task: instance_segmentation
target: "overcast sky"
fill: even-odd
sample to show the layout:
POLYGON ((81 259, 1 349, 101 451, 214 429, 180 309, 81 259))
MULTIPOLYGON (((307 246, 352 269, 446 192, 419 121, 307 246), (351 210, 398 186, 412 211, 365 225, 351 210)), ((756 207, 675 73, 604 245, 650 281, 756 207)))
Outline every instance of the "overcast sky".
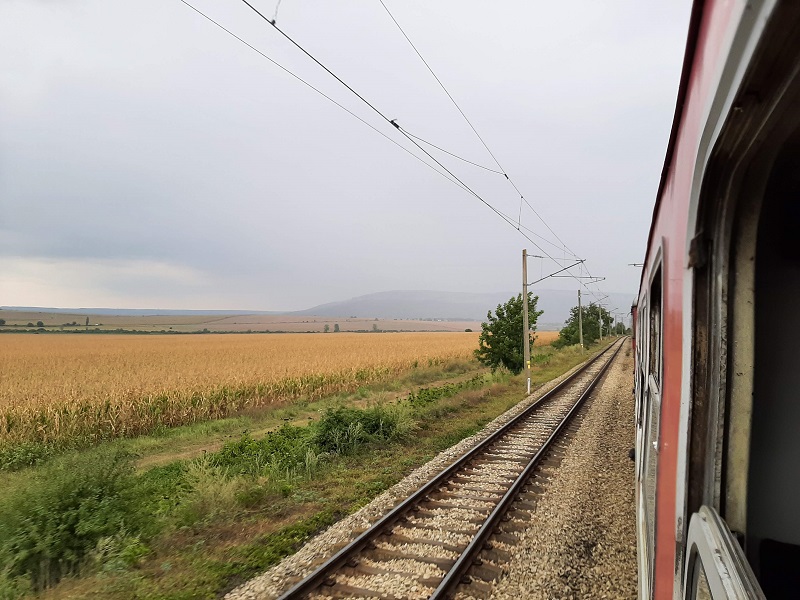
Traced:
MULTIPOLYGON (((481 292, 516 289, 520 284, 521 250, 542 254, 489 208, 190 9, 179 0, 0 0, 0 305, 289 310, 384 290, 405 289, 481 292)), ((464 0, 384 0, 523 194, 563 242, 583 259, 592 274, 606 277, 599 290, 632 293, 637 289, 639 270, 627 264, 641 261, 672 119, 690 11, 690 0, 472 2, 464 0)), ((276 23, 390 118, 417 135, 477 163, 497 169, 491 157, 376 0, 282 0, 276 23)), ((189 0, 192 4, 416 154, 417 149, 238 0, 189 0)), ((445 165, 496 208, 518 219, 521 200, 505 178, 431 150, 445 165)), ((526 206, 520 223, 553 242, 559 243, 526 206)), ((531 279, 559 268, 553 262, 530 259, 531 279)), ((272 19, 277 0, 253 0, 256 7, 272 19)), ((576 281, 562 278, 538 286, 575 290, 576 281)), ((563 259, 565 253, 542 241, 547 252, 563 259)))

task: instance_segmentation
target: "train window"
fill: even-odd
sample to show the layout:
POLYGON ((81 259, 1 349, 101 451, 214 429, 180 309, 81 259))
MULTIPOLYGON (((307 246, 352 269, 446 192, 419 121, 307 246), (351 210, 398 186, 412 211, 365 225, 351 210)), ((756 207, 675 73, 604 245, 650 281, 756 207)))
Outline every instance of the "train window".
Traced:
MULTIPOLYGON (((687 505, 690 513, 703 505, 712 506, 724 516, 726 526, 737 532, 737 549, 740 545, 747 560, 733 567, 756 576, 758 593, 772 599, 795 598, 800 587, 800 465, 800 407, 796 391, 800 386, 800 360, 796 351, 800 312, 795 309, 800 292, 800 216, 797 199, 800 194, 800 125, 793 134, 783 129, 784 140, 769 155, 751 166, 740 188, 711 210, 704 221, 709 232, 710 260, 699 268, 694 290, 698 318, 706 319, 702 326, 694 324, 695 347, 705 346, 694 365, 695 385, 693 396, 690 490, 687 505)), ((693 579, 684 579, 685 591, 692 590, 693 579)))
POLYGON ((754 30, 765 27, 746 65, 728 57, 743 78, 728 92, 731 111, 717 125, 719 133, 706 165, 686 264, 694 271, 693 301, 692 332, 683 358, 691 355, 690 386, 684 386, 682 400, 692 403, 681 414, 681 430, 690 432, 687 456, 679 456, 677 538, 687 534, 684 523, 690 524, 684 552, 675 563, 684 565, 683 591, 690 595, 697 580, 689 576, 696 562, 689 543, 702 511, 719 511, 719 526, 708 547, 731 550, 724 564, 716 565, 713 550, 701 559, 713 599, 718 597, 714 587, 728 575, 751 587, 733 598, 797 598, 800 587, 800 473, 800 355, 797 351, 800 315, 796 307, 800 298, 800 123, 800 36, 800 2, 746 3, 754 30))
MULTIPOLYGON (((800 440, 800 406, 796 391, 800 386, 800 360, 796 351, 800 314, 796 307, 800 293, 800 211, 797 199, 800 195, 800 116, 792 109, 794 125, 778 129, 782 140, 764 156, 751 163, 739 187, 710 211, 706 219, 712 245, 711 260, 703 271, 710 284, 694 288, 695 294, 705 289, 708 323, 697 339, 706 340, 708 365, 694 368, 706 378, 698 380, 691 425, 696 443, 692 448, 696 491, 688 509, 697 510, 698 504, 714 505, 734 531, 748 561, 737 566, 752 572, 769 599, 795 598, 800 587, 800 440)), ((800 77, 795 90, 800 97, 800 77)))
POLYGON ((706 574, 699 556, 696 560, 697 563, 695 567, 695 581, 693 585, 694 593, 688 597, 692 600, 711 600, 712 598, 706 574))
POLYGON ((660 384, 661 374, 661 355, 662 351, 661 346, 662 329, 661 306, 661 268, 659 267, 654 276, 651 286, 650 296, 649 327, 649 335, 650 339, 649 346, 649 373, 655 379, 656 384, 660 384))

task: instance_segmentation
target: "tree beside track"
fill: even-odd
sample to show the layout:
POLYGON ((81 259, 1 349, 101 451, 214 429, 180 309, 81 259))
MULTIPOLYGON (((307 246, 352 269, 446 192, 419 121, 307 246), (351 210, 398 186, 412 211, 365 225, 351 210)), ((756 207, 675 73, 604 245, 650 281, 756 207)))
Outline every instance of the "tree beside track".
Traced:
MULTIPOLYGON (((603 307, 595 303, 581 307, 580 313, 582 321, 584 343, 588 345, 597 342, 600 337, 600 326, 602 318, 602 335, 609 335, 612 329, 614 321, 613 315, 603 307)), ((553 342, 553 346, 559 348, 580 343, 579 326, 579 306, 574 306, 570 311, 570 316, 565 323, 565 327, 560 330, 558 339, 553 342)))
MULTIPOLYGON (((519 374, 524 367, 523 322, 523 302, 521 293, 502 304, 498 304, 494 314, 490 310, 487 314, 487 321, 481 324, 482 330, 479 339, 479 348, 475 351, 475 355, 480 362, 494 370, 503 367, 515 374, 519 374)), ((528 301, 529 337, 535 333, 537 319, 544 312, 536 310, 538 296, 534 296, 528 291, 528 301)), ((528 340, 529 345, 533 339, 528 340)))

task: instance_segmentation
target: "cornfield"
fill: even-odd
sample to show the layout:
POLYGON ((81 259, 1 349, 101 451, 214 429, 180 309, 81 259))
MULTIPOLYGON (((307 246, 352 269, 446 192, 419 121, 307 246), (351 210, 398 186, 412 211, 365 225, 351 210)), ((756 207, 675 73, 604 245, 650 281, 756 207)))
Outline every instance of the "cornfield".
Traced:
POLYGON ((540 331, 536 332, 534 346, 542 346, 549 345, 559 337, 559 332, 549 331, 540 331))
POLYGON ((244 409, 303 398, 312 400, 389 378, 414 367, 433 365, 470 356, 477 343, 477 333, 410 333, 379 335, 338 333, 325 335, 282 334, 274 335, 127 336, 123 335, 46 335, 4 334, 0 341, 0 446, 26 441, 50 444, 68 441, 95 442, 103 439, 144 434, 156 429, 223 417, 244 409))

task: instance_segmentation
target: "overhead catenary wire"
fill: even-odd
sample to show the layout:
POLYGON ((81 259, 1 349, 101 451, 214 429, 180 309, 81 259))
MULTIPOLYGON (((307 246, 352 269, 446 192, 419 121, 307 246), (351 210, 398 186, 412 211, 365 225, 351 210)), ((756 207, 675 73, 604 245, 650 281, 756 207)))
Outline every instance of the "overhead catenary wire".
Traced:
POLYGON ((504 173, 502 167, 497 159, 464 112, 436 74, 414 44, 405 32, 386 5, 383 0, 379 0, 384 9, 423 63, 440 86, 467 123, 481 142, 500 170, 504 173))
POLYGON ((415 139, 457 159, 493 173, 502 174, 502 172, 471 161, 447 150, 425 139, 410 133, 407 129, 400 127, 405 133, 415 139))
MULTIPOLYGON (((547 244, 558 250, 564 250, 564 248, 543 236, 527 226, 519 224, 512 216, 500 211, 504 218, 508 221, 514 223, 514 227, 520 230, 525 230, 532 235, 537 238, 543 243, 547 244)), ((561 261, 562 262, 569 260, 581 258, 575 255, 574 255, 570 258, 561 258, 545 257, 557 262, 561 261)))
POLYGON ((389 9, 383 0, 379 0, 380 3, 403 36, 426 67, 476 136, 497 165, 501 172, 520 197, 520 201, 525 203, 550 232, 563 246, 566 250, 576 257, 578 256, 560 238, 544 219, 525 197, 503 167, 484 139, 455 99, 410 38, 389 9))
MULTIPOLYGON (((343 105, 282 65, 224 26, 192 5, 186 0, 179 0, 185 5, 220 29, 264 58, 301 83, 341 109, 415 158, 447 180, 476 198, 483 203, 522 235, 551 260, 557 263, 559 259, 555 258, 515 224, 513 219, 497 209, 471 188, 416 141, 408 132, 404 131, 392 120, 387 117, 358 93, 350 86, 283 32, 271 21, 265 17, 248 2, 244 1, 247 5, 331 75, 386 121, 393 125, 411 143, 427 156, 442 169, 441 171, 413 152, 387 135, 343 105)), ((565 249, 525 227, 529 231, 549 244, 560 250, 565 249)), ((594 294, 587 288, 590 293, 594 294)))
POLYGON ((257 48, 191 4, 186 0, 178 0, 220 29, 234 38, 304 85, 318 94, 368 127, 381 136, 431 169, 455 185, 462 187, 459 183, 453 180, 448 176, 404 146, 346 107, 325 93, 273 59, 257 48))
MULTIPOLYGON (((186 0, 179 0, 185 5, 204 18, 279 68, 359 121, 446 179, 463 190, 478 198, 503 219, 513 227, 513 220, 502 213, 478 195, 415 141, 405 131, 400 131, 406 138, 445 170, 446 172, 441 171, 393 139, 325 93, 267 55, 208 15, 198 9, 186 0)), ((398 126, 373 107, 379 115, 399 130, 398 126)), ((522 235, 538 248, 538 244, 526 235, 522 235)))
MULTIPOLYGON (((455 180, 462 188, 488 207, 517 231, 552 261, 558 263, 558 261, 529 236, 523 232, 515 225, 513 220, 509 218, 471 188, 412 137, 407 133, 396 123, 396 119, 391 119, 312 54, 279 27, 274 20, 270 20, 247 0, 241 1, 264 21, 269 24, 287 40, 341 84, 384 120, 393 126, 420 150, 455 180)), ((545 222, 546 226, 561 243, 564 249, 575 255, 552 230, 545 222)), ((504 170, 503 175, 511 184, 516 190, 519 190, 504 170)), ((544 222, 520 192, 520 195, 539 218, 544 222)), ((487 150, 493 157, 498 166, 502 171, 502 167, 487 146, 487 150)), ((576 278, 579 283, 585 287, 590 294, 595 295, 583 282, 576 278)))
MULTIPOLYGON (((378 0, 403 36, 437 82, 487 151, 506 179, 520 197, 520 210, 517 222, 517 228, 523 227, 521 223, 521 211, 523 202, 529 208, 561 245, 563 249, 570 253, 573 257, 578 258, 577 254, 569 248, 528 200, 505 170, 486 142, 455 99, 399 23, 383 0, 378 0)), ((597 299, 597 295, 586 285, 582 286, 593 296, 597 299)))
MULTIPOLYGON (((509 219, 489 202, 471 188, 407 133, 396 123, 396 119, 391 119, 376 107, 357 91, 279 27, 274 21, 269 19, 247 0, 241 1, 263 20, 268 23, 285 38, 358 98, 383 119, 394 127, 420 150, 459 183, 463 188, 511 225, 518 230, 513 221, 509 219)), ((546 255, 548 253, 531 238, 520 231, 522 235, 546 255)), ((548 257, 555 261, 549 254, 548 257)))

